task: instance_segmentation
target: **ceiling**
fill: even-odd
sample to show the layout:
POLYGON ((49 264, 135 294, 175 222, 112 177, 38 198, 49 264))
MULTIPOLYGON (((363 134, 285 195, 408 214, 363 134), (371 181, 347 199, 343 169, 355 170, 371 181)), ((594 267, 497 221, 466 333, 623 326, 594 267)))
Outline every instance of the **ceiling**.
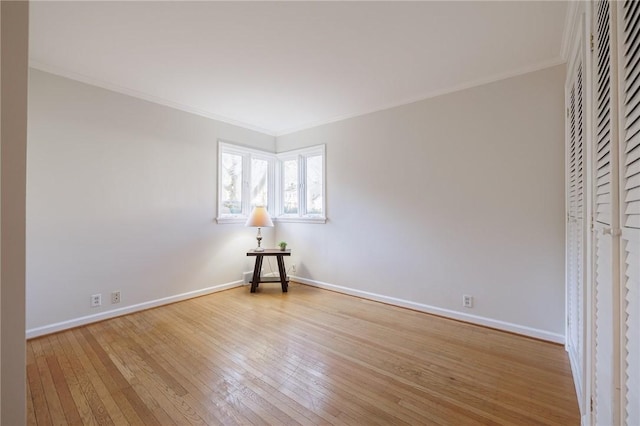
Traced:
POLYGON ((561 63, 560 51, 567 3, 546 1, 522 2, 265 2, 62 2, 31 2, 30 56, 33 67, 206 116, 277 135, 426 98, 561 63))

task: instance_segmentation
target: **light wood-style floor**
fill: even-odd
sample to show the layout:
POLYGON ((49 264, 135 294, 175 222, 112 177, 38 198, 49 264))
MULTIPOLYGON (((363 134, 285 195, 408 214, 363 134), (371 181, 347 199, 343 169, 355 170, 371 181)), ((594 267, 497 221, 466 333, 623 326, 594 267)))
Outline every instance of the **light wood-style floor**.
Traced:
POLYGON ((579 425, 579 414, 567 356, 562 346, 505 333, 293 283, 288 294, 282 294, 278 285, 261 285, 259 293, 251 294, 246 286, 35 339, 28 341, 28 424, 84 424, 144 425, 199 424, 251 424, 448 425, 497 424, 530 425, 536 424, 579 425))

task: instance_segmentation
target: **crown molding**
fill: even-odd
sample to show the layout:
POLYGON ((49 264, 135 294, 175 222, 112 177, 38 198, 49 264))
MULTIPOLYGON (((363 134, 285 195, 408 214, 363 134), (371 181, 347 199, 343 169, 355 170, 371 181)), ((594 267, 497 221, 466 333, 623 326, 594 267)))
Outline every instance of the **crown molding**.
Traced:
POLYGON ((30 67, 38 70, 70 79, 111 91, 137 98, 182 111, 247 129, 275 137, 274 131, 223 116, 215 114, 205 110, 175 102, 126 87, 120 86, 62 68, 54 66, 34 60, 30 60, 29 65, 30 67))
POLYGON ((304 125, 276 132, 275 136, 278 137, 324 125, 377 112, 402 106, 448 94, 488 84, 525 74, 567 63, 565 59, 561 57, 556 58, 506 72, 502 73, 498 73, 488 77, 470 81, 443 89, 427 92, 398 101, 367 108, 361 112, 339 116, 326 120, 308 123, 304 125))
MULTIPOLYGON (((232 125, 259 132, 270 136, 277 137, 286 135, 324 125, 385 110, 410 104, 432 98, 464 90, 552 67, 565 63, 566 59, 562 56, 507 72, 495 74, 488 77, 470 81, 447 88, 424 93, 394 102, 370 107, 356 113, 341 115, 325 120, 310 122, 303 125, 277 131, 267 129, 244 122, 222 116, 197 108, 178 103, 129 88, 113 84, 78 73, 33 60, 30 61, 30 67, 42 71, 105 89, 204 117, 232 125)), ((576 17, 575 22, 579 22, 576 17)))

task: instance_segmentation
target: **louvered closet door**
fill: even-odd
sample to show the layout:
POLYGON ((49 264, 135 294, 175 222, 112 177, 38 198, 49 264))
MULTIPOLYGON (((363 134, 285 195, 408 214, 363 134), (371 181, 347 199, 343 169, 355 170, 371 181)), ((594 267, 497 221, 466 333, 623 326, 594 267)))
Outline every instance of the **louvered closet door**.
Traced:
POLYGON ((578 395, 579 402, 583 400, 584 368, 585 364, 584 355, 584 268, 585 263, 584 252, 584 233, 585 211, 584 159, 585 155, 584 134, 584 78, 582 54, 579 50, 572 62, 566 88, 567 122, 566 134, 567 144, 566 152, 567 210, 568 217, 567 228, 567 284, 566 288, 567 308, 567 348, 574 373, 580 383, 577 390, 583 394, 578 395))
POLYGON ((612 48, 614 44, 612 3, 605 1, 599 1, 594 4, 595 9, 593 66, 594 78, 593 126, 593 160, 594 210, 593 242, 594 264, 594 333, 595 355, 592 387, 595 419, 597 425, 609 425, 620 424, 617 420, 617 382, 619 374, 619 333, 616 319, 619 311, 617 270, 616 265, 619 251, 617 244, 618 239, 613 230, 617 228, 617 179, 616 148, 617 121, 615 97, 617 88, 613 71, 612 48))
POLYGON ((623 407, 622 414, 625 425, 640 425, 640 3, 627 1, 620 5, 619 13, 621 25, 620 36, 620 77, 621 93, 620 97, 621 131, 620 157, 621 257, 621 274, 623 315, 621 323, 622 335, 622 370, 621 397, 623 407))

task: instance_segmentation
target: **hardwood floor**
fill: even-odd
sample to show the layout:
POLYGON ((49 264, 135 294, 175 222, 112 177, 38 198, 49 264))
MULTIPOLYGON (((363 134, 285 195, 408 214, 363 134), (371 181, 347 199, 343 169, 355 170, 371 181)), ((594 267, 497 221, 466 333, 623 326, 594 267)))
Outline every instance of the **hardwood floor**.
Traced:
POLYGON ((145 425, 196 424, 252 424, 449 425, 498 424, 531 425, 536 424, 579 425, 578 409, 567 356, 562 346, 505 333, 293 283, 288 294, 282 294, 278 285, 262 285, 258 293, 251 294, 246 286, 35 339, 28 341, 28 424, 82 424, 145 425))

